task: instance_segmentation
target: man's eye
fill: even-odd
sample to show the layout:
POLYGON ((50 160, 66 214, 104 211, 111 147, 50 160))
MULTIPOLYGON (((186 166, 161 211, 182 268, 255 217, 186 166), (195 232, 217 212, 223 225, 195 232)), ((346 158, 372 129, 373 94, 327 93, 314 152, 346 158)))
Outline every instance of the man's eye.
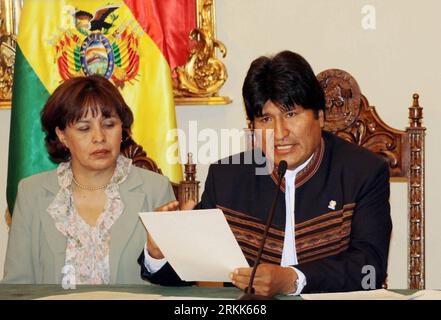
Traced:
POLYGON ((296 116, 296 113, 294 111, 290 111, 286 113, 285 112, 285 116, 288 118, 291 118, 296 116))
POLYGON ((259 121, 263 123, 267 123, 271 120, 270 117, 261 117, 259 121))

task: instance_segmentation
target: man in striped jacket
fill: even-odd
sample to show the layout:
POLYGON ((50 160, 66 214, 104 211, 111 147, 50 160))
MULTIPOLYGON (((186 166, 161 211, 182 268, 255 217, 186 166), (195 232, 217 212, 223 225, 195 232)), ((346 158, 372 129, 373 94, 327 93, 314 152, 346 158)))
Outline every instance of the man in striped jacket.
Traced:
MULTIPOLYGON (((387 162, 370 151, 345 141, 323 130, 325 103, 324 94, 308 62, 296 53, 284 51, 271 58, 261 57, 252 62, 243 86, 243 94, 247 115, 261 138, 258 146, 263 151, 259 160, 257 149, 232 156, 210 166, 201 201, 197 208, 221 208, 245 256, 252 265, 256 256, 271 203, 277 187, 277 164, 284 159, 289 166, 281 187, 284 196, 280 197, 253 285, 256 294, 271 296, 278 294, 297 294, 309 292, 335 292, 379 288, 385 280, 391 229, 389 197, 389 172, 387 162), (363 281, 369 271, 372 281, 363 281), (264 168, 276 168, 263 174, 264 168)), ((146 251, 140 258, 143 276, 154 283, 174 285, 179 284, 180 279, 165 260, 157 260, 163 256, 151 240, 146 251)), ((243 289, 248 286, 251 268, 238 268, 231 276, 233 285, 243 289)))

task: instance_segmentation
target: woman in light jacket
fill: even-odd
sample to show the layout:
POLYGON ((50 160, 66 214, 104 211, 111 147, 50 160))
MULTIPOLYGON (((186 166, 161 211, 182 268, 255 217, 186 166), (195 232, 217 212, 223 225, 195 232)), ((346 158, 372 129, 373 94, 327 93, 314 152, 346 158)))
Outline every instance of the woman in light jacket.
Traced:
POLYGON ((130 134, 133 116, 118 90, 104 77, 90 76, 70 79, 58 87, 49 98, 41 113, 41 122, 46 134, 45 140, 49 155, 53 161, 59 164, 57 169, 37 174, 22 180, 19 185, 12 221, 5 263, 4 283, 55 283, 72 282, 76 284, 124 284, 147 283, 141 279, 137 259, 146 242, 146 231, 138 216, 138 212, 151 211, 174 199, 172 188, 167 178, 158 174, 132 166, 131 160, 122 156, 123 142, 130 134))

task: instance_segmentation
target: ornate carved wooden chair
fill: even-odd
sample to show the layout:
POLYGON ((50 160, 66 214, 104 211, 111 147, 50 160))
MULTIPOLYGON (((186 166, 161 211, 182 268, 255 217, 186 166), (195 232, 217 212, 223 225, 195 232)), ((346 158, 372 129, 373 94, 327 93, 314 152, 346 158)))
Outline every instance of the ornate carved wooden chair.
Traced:
MULTIPOLYGON (((199 198, 199 181, 196 180, 196 164, 193 164, 191 152, 187 156, 187 162, 184 166, 185 168, 184 172, 185 176, 184 180, 179 183, 175 183, 171 182, 176 199, 181 203, 185 203, 186 201, 191 200, 198 202, 199 198)), ((122 154, 128 158, 132 159, 133 165, 161 174, 162 172, 153 159, 149 158, 143 148, 139 145, 129 136, 123 143, 122 154)))
POLYGON ((325 92, 326 101, 325 122, 325 129, 346 140, 366 148, 388 159, 391 177, 401 177, 406 179, 408 186, 408 226, 409 230, 408 243, 408 288, 413 289, 425 289, 425 232, 424 197, 425 151, 424 147, 425 135, 425 129, 422 125, 422 108, 418 104, 419 94, 413 94, 413 103, 409 110, 409 126, 404 130, 398 130, 390 127, 381 120, 374 107, 369 105, 368 101, 362 93, 355 79, 348 73, 342 70, 330 69, 322 72, 317 76, 325 92))

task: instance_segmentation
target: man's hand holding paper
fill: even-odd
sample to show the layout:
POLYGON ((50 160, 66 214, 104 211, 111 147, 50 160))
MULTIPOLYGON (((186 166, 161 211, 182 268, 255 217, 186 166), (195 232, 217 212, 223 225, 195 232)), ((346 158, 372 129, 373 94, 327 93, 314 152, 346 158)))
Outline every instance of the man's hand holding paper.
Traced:
POLYGON ((149 255, 151 243, 158 248, 182 280, 189 281, 203 281, 230 282, 229 274, 239 267, 249 267, 248 263, 245 258, 221 210, 217 209, 180 211, 160 212, 148 212, 139 214, 150 236, 149 243, 149 255), (151 241, 152 237, 155 241, 151 241))

